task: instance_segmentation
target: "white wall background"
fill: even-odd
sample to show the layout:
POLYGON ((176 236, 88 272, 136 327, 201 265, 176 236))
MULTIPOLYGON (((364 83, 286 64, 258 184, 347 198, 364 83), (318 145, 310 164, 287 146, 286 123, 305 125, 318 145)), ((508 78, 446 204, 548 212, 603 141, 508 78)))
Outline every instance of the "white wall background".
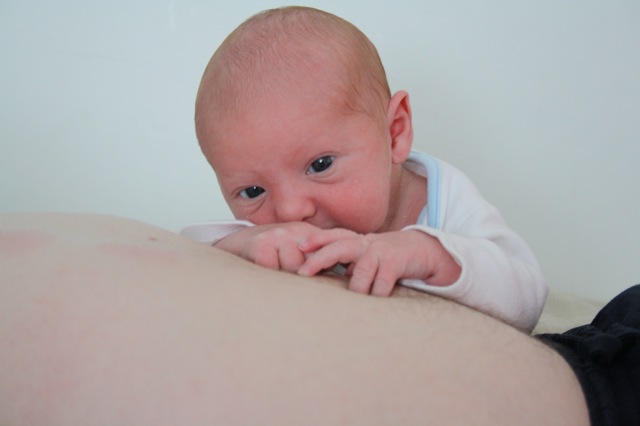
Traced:
MULTIPOLYGON (((531 243, 554 289, 605 299, 640 280, 640 2, 636 0, 553 0, 531 1, 467 0, 319 1, 302 2, 343 16, 361 28, 379 48, 393 88, 411 92, 415 121, 416 147, 442 157, 462 168, 474 179, 486 197, 501 209, 511 225, 531 243)), ((192 125, 193 101, 203 68, 218 44, 238 23, 259 10, 282 4, 265 0, 166 0, 99 1, 95 0, 0 0, 0 212, 39 211, 65 211, 115 214, 148 222, 175 231, 189 222, 230 217, 210 169, 199 152, 192 125)))

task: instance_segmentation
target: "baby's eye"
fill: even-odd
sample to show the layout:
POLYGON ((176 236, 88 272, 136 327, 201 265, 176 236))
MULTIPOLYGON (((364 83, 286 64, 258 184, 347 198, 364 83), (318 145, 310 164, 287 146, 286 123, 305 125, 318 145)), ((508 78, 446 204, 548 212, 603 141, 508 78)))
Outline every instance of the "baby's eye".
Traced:
POLYGON ((257 186, 253 186, 245 189, 240 192, 240 195, 242 198, 251 199, 255 198, 259 196, 266 191, 262 188, 257 186))
POLYGON ((331 156, 323 156, 314 161, 309 167, 306 172, 308 174, 315 173, 319 173, 324 171, 328 169, 332 164, 335 157, 331 156))

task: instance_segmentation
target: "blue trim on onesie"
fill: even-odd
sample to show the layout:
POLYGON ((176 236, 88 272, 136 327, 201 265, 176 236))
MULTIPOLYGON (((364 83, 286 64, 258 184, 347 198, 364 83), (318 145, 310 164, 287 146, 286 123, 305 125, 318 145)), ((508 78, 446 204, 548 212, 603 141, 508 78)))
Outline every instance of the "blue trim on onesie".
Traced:
POLYGON ((412 160, 424 166, 426 170, 428 198, 427 204, 423 209, 418 220, 419 223, 424 223, 424 217, 427 216, 427 226, 438 229, 440 223, 439 210, 441 182, 441 169, 439 159, 420 152, 412 151, 408 160, 412 160))

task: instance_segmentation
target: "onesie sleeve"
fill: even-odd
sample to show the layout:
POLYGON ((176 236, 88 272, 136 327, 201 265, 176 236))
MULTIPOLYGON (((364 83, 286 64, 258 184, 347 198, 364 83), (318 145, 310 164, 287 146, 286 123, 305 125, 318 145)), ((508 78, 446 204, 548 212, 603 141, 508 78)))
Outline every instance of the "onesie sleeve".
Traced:
POLYGON ((197 223, 185 227, 178 233, 181 235, 196 241, 210 245, 213 245, 227 236, 237 231, 255 225, 249 221, 235 220, 232 221, 214 221, 197 223))
POLYGON ((548 292, 548 286, 535 256, 525 241, 507 226, 506 222, 497 209, 483 198, 470 180, 460 172, 454 169, 455 175, 444 178, 440 210, 441 222, 437 228, 422 224, 407 226, 404 230, 418 230, 437 238, 443 246, 461 267, 461 275, 453 285, 443 287, 430 285, 421 280, 406 279, 399 281, 402 285, 452 299, 502 320, 518 328, 528 332, 534 328, 541 314, 548 292))

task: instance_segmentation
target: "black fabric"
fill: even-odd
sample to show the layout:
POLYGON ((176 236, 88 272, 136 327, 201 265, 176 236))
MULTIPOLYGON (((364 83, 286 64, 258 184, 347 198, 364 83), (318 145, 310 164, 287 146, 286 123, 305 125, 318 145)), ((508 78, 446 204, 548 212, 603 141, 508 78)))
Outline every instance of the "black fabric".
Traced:
POLYGON ((588 405, 592 426, 607 425, 640 425, 640 285, 636 285, 619 294, 598 313, 591 324, 578 327, 561 334, 541 334, 536 337, 558 351, 572 367, 580 382, 588 405))

